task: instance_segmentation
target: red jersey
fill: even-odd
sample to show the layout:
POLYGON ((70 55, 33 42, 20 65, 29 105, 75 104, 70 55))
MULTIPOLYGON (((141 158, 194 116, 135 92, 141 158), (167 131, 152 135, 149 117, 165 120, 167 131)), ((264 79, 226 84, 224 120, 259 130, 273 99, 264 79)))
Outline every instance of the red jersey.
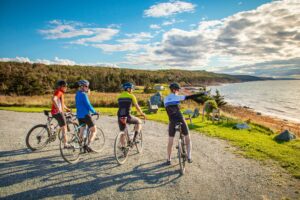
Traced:
POLYGON ((61 89, 57 89, 54 93, 53 97, 54 96, 56 96, 58 98, 57 102, 59 109, 59 110, 55 107, 54 103, 52 103, 52 107, 51 112, 52 115, 59 113, 57 112, 62 112, 63 110, 63 97, 64 93, 61 89))

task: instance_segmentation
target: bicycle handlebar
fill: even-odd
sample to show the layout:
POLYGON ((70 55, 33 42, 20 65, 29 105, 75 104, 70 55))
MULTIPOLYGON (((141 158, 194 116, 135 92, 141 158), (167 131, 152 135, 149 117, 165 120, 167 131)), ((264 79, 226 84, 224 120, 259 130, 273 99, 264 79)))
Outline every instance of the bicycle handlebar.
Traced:
POLYGON ((145 125, 146 120, 146 116, 140 115, 136 115, 136 117, 143 118, 143 122, 145 125))
POLYGON ((98 120, 100 115, 99 113, 94 113, 90 115, 93 116, 97 116, 96 120, 98 120))

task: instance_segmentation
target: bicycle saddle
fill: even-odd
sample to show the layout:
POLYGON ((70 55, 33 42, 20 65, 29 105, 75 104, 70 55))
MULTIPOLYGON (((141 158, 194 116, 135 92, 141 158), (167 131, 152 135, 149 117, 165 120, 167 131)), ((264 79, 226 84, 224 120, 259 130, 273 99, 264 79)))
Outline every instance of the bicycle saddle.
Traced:
POLYGON ((121 123, 124 125, 126 125, 127 119, 127 117, 121 117, 119 118, 121 123))
POLYGON ((49 116, 49 111, 48 110, 44 110, 44 114, 47 116, 49 116))

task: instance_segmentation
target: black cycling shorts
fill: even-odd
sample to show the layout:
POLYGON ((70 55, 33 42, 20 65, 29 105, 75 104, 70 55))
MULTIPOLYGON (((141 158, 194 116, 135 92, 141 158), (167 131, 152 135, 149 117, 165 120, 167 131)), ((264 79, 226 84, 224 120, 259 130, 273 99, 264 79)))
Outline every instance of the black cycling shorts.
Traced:
POLYGON ((53 119, 54 117, 57 121, 60 127, 62 127, 66 125, 66 120, 65 116, 61 113, 56 113, 58 114, 53 115, 53 119))
POLYGON ((179 119, 181 120, 174 121, 170 121, 169 124, 169 137, 174 137, 176 132, 175 128, 177 123, 181 123, 180 122, 182 123, 181 127, 183 134, 183 135, 187 136, 189 134, 189 130, 187 124, 184 119, 179 119))
POLYGON ((79 123, 79 125, 85 124, 88 125, 89 129, 90 128, 94 126, 96 125, 94 123, 91 116, 89 115, 87 115, 83 118, 78 119, 79 123))
MULTIPOLYGON (((129 124, 140 124, 141 122, 142 121, 138 118, 134 116, 130 116, 130 114, 127 118, 126 123, 129 124)), ((118 117, 118 122, 120 131, 123 131, 125 129, 126 125, 121 121, 121 117, 118 117)))

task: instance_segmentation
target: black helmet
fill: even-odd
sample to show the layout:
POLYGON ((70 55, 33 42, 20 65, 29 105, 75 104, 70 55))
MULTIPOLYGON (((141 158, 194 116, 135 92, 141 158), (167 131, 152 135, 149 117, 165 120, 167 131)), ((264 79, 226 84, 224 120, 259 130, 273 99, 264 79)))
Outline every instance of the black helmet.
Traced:
POLYGON ((79 86, 85 86, 83 85, 88 86, 89 86, 89 81, 85 80, 82 80, 78 81, 78 83, 79 86))
POLYGON ((180 85, 177 83, 171 83, 169 86, 169 87, 172 91, 172 89, 177 89, 177 90, 181 89, 180 85))
POLYGON ((67 82, 63 80, 59 80, 58 82, 57 80, 57 87, 63 87, 67 86, 67 82))

